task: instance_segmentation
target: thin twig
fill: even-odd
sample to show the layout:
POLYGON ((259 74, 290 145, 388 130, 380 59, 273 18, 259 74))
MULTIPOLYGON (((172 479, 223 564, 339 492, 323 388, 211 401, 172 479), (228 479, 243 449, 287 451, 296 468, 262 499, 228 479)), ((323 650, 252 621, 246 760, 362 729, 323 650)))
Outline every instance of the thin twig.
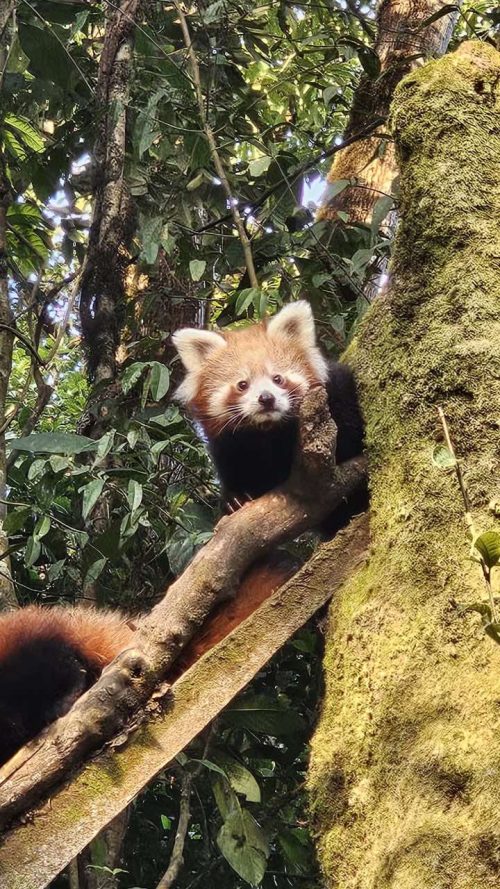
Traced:
POLYGON ((459 462, 456 456, 445 416, 441 407, 437 408, 443 429, 446 443, 454 462, 454 467, 461 493, 465 510, 465 517, 467 525, 471 532, 473 539, 476 535, 474 524, 470 511, 470 505, 466 487, 459 462))
POLYGON ((200 71, 197 58, 194 49, 186 17, 178 0, 174 0, 174 5, 179 16, 182 31, 191 69, 191 74, 195 89, 196 97, 200 116, 211 154, 215 169, 220 180, 228 201, 230 209, 230 215, 233 219, 241 243, 251 288, 259 288, 250 241, 247 235, 242 218, 237 205, 237 200, 234 196, 219 154, 214 132, 207 117, 201 82, 200 71))
POLYGON ((484 579, 487 589, 491 613, 491 619, 493 623, 498 624, 498 617, 491 582, 491 569, 486 563, 480 551, 474 545, 477 535, 470 509, 470 503, 466 486, 462 473, 459 461, 456 456, 445 416, 442 408, 438 406, 438 412, 443 428, 446 444, 453 458, 455 472, 460 489, 464 505, 466 522, 472 536, 472 541, 475 554, 480 556, 480 563, 484 579))
POLYGON ((190 802, 192 781, 193 777, 190 772, 185 771, 182 778, 179 811, 179 818, 172 852, 169 864, 167 869, 157 886, 157 889, 171 889, 177 879, 184 862, 184 850, 190 818, 190 802))

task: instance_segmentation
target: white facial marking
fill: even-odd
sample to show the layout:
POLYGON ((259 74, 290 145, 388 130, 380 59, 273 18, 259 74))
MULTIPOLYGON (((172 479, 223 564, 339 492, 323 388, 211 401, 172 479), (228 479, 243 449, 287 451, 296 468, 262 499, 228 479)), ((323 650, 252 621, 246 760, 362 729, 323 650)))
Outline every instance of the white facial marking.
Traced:
POLYGON ((273 422, 280 420, 289 413, 291 406, 288 392, 273 382, 272 377, 268 375, 263 375, 249 381, 249 386, 240 399, 240 407, 245 416, 258 423, 273 422), (263 393, 267 393, 274 398, 274 409, 268 409, 258 400, 263 393))

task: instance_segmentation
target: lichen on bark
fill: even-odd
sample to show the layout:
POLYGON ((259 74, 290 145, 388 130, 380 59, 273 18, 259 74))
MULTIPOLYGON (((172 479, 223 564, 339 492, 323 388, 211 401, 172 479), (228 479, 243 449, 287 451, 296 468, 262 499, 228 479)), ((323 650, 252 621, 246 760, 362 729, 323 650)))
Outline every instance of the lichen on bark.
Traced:
POLYGON ((486 598, 480 567, 471 561, 461 498, 455 478, 432 465, 432 451, 440 435, 437 405, 443 406, 464 471, 476 525, 481 531, 498 524, 488 504, 500 498, 500 56, 490 45, 475 42, 410 74, 398 87, 392 109, 392 124, 401 167, 401 223, 396 242, 390 291, 373 304, 348 355, 358 375, 367 425, 367 439, 371 460, 372 512, 372 551, 369 564, 344 586, 332 605, 325 658, 326 690, 323 711, 312 747, 309 786, 320 859, 329 889, 484 889, 500 881, 500 706, 500 648, 485 635, 476 614, 463 614, 458 608, 486 598))

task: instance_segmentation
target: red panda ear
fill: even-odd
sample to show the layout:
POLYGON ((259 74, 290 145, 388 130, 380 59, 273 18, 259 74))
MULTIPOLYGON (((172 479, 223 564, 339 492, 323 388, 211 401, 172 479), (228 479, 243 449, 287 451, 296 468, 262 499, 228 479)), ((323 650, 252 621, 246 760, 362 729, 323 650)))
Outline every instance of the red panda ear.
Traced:
POLYGON ((316 338, 314 321, 310 305, 306 301, 302 300, 286 306, 269 321, 267 327, 267 332, 271 337, 276 336, 288 339, 306 349, 315 347, 316 343, 316 338))
POLYGON ((187 372, 197 372, 203 365, 211 353, 216 349, 226 346, 226 342, 222 335, 215 332, 191 328, 187 328, 179 330, 173 334, 172 339, 174 345, 187 372))

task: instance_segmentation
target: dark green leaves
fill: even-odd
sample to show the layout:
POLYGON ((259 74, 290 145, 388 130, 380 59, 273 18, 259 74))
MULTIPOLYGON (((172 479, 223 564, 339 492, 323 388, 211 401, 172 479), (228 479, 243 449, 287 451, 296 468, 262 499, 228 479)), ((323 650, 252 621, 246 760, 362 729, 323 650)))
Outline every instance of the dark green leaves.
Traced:
POLYGON ((49 27, 40 27, 26 23, 21 23, 19 27, 19 38, 21 46, 29 60, 30 71, 37 77, 51 81, 66 90, 69 82, 75 80, 75 71, 78 78, 78 72, 72 59, 62 40, 58 39, 49 27))
POLYGON ((257 886, 264 876, 269 854, 269 846, 264 833, 248 810, 242 809, 237 809, 228 815, 217 836, 217 843, 220 850, 233 869, 248 883, 253 886, 257 886))
POLYGON ((13 450, 24 451, 29 453, 62 454, 78 454, 97 449, 97 442, 85 436, 78 435, 73 433, 53 432, 33 434, 29 436, 16 439, 11 439, 7 442, 9 449, 13 450))
POLYGON ((252 695, 240 699, 237 704, 232 705, 224 714, 224 720, 229 724, 235 727, 245 728, 254 732, 280 737, 281 736, 291 735, 304 730, 304 724, 302 719, 297 713, 269 697, 262 695, 252 695))
POLYGON ((500 532, 496 530, 490 530, 483 533, 474 539, 473 545, 480 555, 485 565, 490 569, 500 564, 500 532))

